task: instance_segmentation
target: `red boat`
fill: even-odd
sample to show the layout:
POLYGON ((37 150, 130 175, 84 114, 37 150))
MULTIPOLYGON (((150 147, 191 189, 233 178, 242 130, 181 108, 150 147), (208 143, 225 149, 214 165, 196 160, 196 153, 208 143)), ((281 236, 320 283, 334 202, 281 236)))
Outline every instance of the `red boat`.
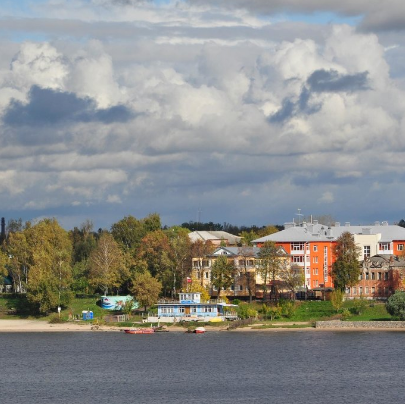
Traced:
POLYGON ((155 332, 156 331, 152 328, 135 328, 131 329, 125 329, 124 332, 128 334, 151 334, 155 332))

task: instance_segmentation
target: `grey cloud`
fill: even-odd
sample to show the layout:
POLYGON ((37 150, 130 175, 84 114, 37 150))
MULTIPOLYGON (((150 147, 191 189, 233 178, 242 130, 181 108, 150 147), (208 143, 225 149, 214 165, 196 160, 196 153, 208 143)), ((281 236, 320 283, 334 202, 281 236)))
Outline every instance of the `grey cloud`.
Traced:
MULTIPOLYGON (((329 0, 310 0, 306 1, 298 0, 224 0, 220 3, 222 7, 247 9, 254 13, 258 13, 271 15, 283 12, 304 13, 311 14, 315 12, 331 12, 339 15, 351 17, 362 17, 361 29, 376 31, 405 30, 405 6, 402 0, 387 0, 383 1, 375 0, 343 0, 338 2, 329 0)), ((206 6, 208 2, 213 6, 218 6, 217 0, 186 0, 191 4, 206 6)))
POLYGON ((80 98, 72 93, 57 91, 50 89, 44 89, 34 85, 29 92, 29 101, 26 105, 19 101, 13 100, 10 104, 6 111, 3 119, 5 124, 12 126, 39 126, 73 122, 89 122, 93 121, 105 123, 122 122, 128 121, 132 115, 130 111, 124 106, 116 106, 105 109, 97 109, 95 102, 89 98, 80 98))
POLYGON ((334 70, 327 71, 322 69, 316 71, 308 78, 307 82, 313 92, 351 92, 364 90, 368 89, 367 80, 368 72, 364 72, 351 75, 343 75, 334 70))
POLYGON ((311 106, 309 104, 311 93, 334 92, 350 92, 363 91, 369 89, 367 77, 369 73, 365 72, 349 75, 339 74, 337 71, 320 69, 313 72, 307 80, 308 87, 304 85, 297 102, 295 102, 290 99, 284 99, 282 103, 282 107, 268 119, 272 123, 281 123, 298 114, 303 113, 309 115, 316 113, 321 109, 322 105, 318 104, 311 106))

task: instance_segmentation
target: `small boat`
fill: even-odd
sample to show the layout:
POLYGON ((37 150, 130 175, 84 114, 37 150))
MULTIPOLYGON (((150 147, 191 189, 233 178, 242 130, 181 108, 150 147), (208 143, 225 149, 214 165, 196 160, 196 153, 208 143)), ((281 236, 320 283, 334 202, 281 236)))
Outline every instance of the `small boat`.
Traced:
POLYGON ((197 327, 194 329, 189 328, 186 332, 187 333, 191 333, 202 334, 206 332, 205 328, 203 327, 197 327))
POLYGON ((128 334, 151 334, 155 332, 156 331, 152 328, 134 328, 130 329, 125 329, 124 332, 128 334))

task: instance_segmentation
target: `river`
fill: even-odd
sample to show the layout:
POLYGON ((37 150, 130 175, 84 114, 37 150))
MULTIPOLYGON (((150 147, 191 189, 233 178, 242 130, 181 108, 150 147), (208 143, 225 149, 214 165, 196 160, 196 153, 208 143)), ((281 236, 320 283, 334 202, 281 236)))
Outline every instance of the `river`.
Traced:
POLYGON ((1 365, 0 390, 0 404, 35 404, 44 403, 85 404, 162 403, 166 404, 251 403, 304 403, 341 404, 400 403, 405 395, 405 355, 404 350, 405 332, 358 332, 300 331, 260 332, 212 332, 201 335, 171 332, 148 335, 130 335, 118 332, 18 333, 0 333, 0 361, 1 365))

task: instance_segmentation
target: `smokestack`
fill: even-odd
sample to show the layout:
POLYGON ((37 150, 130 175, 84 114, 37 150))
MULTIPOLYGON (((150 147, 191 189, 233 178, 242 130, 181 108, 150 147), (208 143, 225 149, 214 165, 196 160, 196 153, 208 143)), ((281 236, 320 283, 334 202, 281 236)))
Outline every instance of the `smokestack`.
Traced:
POLYGON ((1 242, 5 240, 6 236, 5 225, 5 219, 3 216, 1 219, 1 232, 0 236, 1 242))

